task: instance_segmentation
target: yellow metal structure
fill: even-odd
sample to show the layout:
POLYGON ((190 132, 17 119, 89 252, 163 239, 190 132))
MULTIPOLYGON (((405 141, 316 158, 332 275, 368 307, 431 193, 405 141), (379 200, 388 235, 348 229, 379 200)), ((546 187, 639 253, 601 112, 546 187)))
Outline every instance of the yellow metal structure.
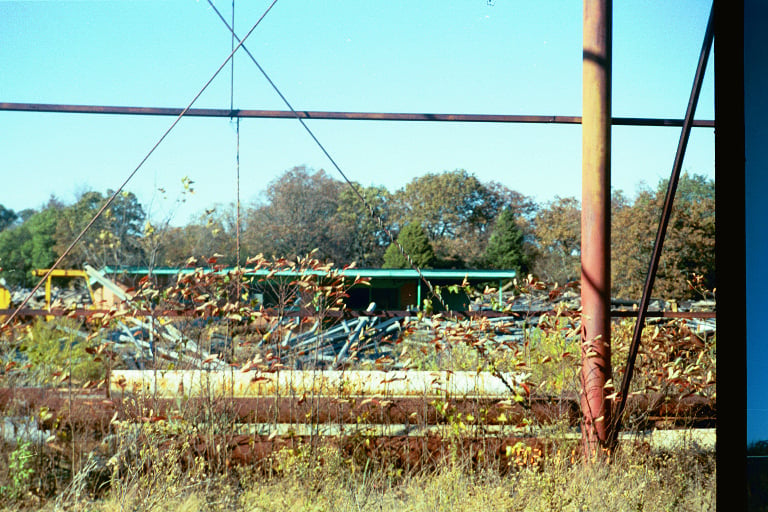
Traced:
POLYGON ((10 306, 11 293, 4 287, 0 285, 0 309, 8 309, 10 306))
MULTIPOLYGON (((45 285, 45 305, 47 310, 51 311, 51 294, 52 280, 54 277, 83 278, 88 289, 92 304, 95 303, 93 290, 91 287, 88 274, 84 270, 70 269, 54 269, 47 277, 45 285)), ((41 277, 49 273, 49 269, 34 269, 32 272, 34 276, 41 277)))
MULTIPOLYGON (((4 286, 0 285, 0 310, 8 309, 10 308, 11 296, 10 292, 4 286)), ((4 321, 7 315, 0 315, 0 322, 4 321)))

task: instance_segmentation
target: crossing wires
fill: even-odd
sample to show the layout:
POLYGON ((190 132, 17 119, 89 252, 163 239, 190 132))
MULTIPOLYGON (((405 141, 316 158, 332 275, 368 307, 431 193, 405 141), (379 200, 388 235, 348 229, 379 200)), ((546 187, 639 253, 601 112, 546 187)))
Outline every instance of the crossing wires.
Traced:
POLYGON ((277 0, 273 1, 242 39, 238 39, 238 43, 210 78, 157 141, 123 182, 102 206, 83 229, 53 264, 21 303, 5 321, 0 329, 7 327, 14 319, 56 268, 60 265, 63 260, 90 229, 101 215, 107 210, 129 182, 143 166, 149 158, 175 127, 232 58, 237 51, 276 4, 277 0))
MULTIPOLYGON (((236 40, 240 41, 244 51, 256 66, 273 89, 316 144, 360 200, 370 215, 376 222, 381 230, 385 233, 391 242, 395 244, 399 252, 406 260, 412 269, 416 271, 421 281, 425 283, 430 293, 439 303, 446 312, 449 308, 441 296, 423 274, 421 270, 404 248, 396 239, 381 217, 367 200, 356 185, 350 180, 327 150, 304 121, 302 117, 294 108, 248 49, 237 36, 233 28, 226 20, 211 0, 208 3, 236 40)), ((496 369, 492 372, 509 390, 514 392, 514 387, 500 370, 496 369)), ((478 353, 485 359, 486 363, 490 363, 488 356, 483 350, 478 353)))
POLYGON ((301 115, 294 108, 256 59, 236 34, 232 25, 230 25, 215 5, 212 0, 208 0, 208 3, 219 18, 231 33, 233 38, 240 42, 245 52, 286 106, 298 121, 341 176, 346 183, 360 200, 370 215, 389 239, 397 248, 400 253, 417 273, 421 281, 425 283, 430 293, 440 304, 445 311, 449 310, 447 305, 431 284, 424 276, 421 270, 404 248, 397 240, 389 228, 385 225, 383 220, 372 205, 368 202, 357 186, 350 180, 325 147, 319 140, 305 122, 301 115))

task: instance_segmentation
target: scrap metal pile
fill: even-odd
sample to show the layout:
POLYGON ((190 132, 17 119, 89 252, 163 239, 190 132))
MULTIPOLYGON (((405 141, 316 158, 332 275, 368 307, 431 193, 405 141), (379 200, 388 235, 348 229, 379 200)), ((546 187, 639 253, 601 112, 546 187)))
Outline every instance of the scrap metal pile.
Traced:
MULTIPOLYGON (((391 369, 404 368, 398 343, 407 331, 411 340, 441 338, 450 339, 445 333, 459 328, 474 332, 480 343, 504 348, 523 343, 528 331, 535 328, 555 310, 574 312, 580 310, 580 296, 575 285, 553 288, 536 285, 535 281, 502 294, 504 304, 498 305, 497 290, 488 289, 475 295, 468 311, 443 313, 434 317, 415 311, 378 311, 374 302, 364 311, 344 311, 342 315, 323 317, 295 310, 264 313, 259 328, 248 328, 247 321, 235 322, 224 316, 169 316, 140 314, 130 308, 112 317, 108 323, 81 322, 80 330, 64 327, 79 341, 98 339, 113 344, 113 351, 119 355, 116 368, 143 370, 158 367, 188 369, 221 369, 231 365, 240 366, 236 351, 258 352, 285 368, 304 369, 342 369, 361 361, 377 362, 386 361, 391 369)), ((135 296, 87 265, 84 272, 90 279, 88 286, 64 288, 49 285, 48 297, 40 290, 27 304, 34 309, 73 311, 93 302, 91 283, 95 283, 112 292, 121 304, 131 303, 135 296)), ((652 302, 650 311, 691 311, 714 310, 714 302, 703 301, 675 304, 657 300, 652 302)), ((706 337, 715 332, 715 318, 684 318, 690 330, 706 337)), ((614 300, 614 311, 632 311, 632 301, 614 300)), ((30 292, 22 289, 12 290, 12 303, 20 303, 30 292)), ((668 322, 669 318, 650 318, 649 322, 668 322)))

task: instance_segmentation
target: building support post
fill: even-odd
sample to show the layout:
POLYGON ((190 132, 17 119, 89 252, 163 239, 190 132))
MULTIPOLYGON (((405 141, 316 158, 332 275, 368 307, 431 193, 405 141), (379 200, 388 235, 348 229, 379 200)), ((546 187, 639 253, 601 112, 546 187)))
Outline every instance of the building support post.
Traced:
POLYGON ((605 385, 611 377, 610 316, 610 203, 611 113, 611 66, 612 0, 583 0, 583 96, 582 139, 582 207, 581 230, 581 295, 582 301, 581 342, 582 370, 581 375, 583 424, 582 429, 586 455, 591 458, 606 441, 610 422, 610 408, 607 403, 605 385))
POLYGON ((421 284, 421 280, 417 280, 417 302, 416 306, 417 306, 416 310, 418 311, 422 311, 422 301, 421 284))

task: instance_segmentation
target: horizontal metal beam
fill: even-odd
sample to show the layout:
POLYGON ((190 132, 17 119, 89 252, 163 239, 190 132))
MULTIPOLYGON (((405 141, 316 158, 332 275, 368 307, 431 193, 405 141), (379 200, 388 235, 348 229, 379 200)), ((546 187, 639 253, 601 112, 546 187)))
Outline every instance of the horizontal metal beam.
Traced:
MULTIPOLYGON (((87 274, 83 270, 71 269, 55 269, 50 273, 50 277, 81 277, 86 278, 87 274)), ((35 276, 40 277, 47 275, 50 269, 33 269, 31 273, 35 276)))
MULTIPOLYGON (((294 113, 288 110, 212 109, 188 109, 185 116, 196 117, 251 118, 295 119, 297 116, 303 119, 396 121, 441 122, 521 123, 560 124, 581 124, 581 116, 465 114, 406 113, 303 111, 294 113)), ((2 102, 0 106, 0 111, 125 115, 170 116, 177 116, 182 113, 183 108, 144 107, 24 103, 14 103, 2 102)), ((683 119, 614 117, 611 124, 618 126, 654 126, 683 127, 683 119)), ((693 126, 714 128, 715 124, 713 120, 693 121, 693 126)))

